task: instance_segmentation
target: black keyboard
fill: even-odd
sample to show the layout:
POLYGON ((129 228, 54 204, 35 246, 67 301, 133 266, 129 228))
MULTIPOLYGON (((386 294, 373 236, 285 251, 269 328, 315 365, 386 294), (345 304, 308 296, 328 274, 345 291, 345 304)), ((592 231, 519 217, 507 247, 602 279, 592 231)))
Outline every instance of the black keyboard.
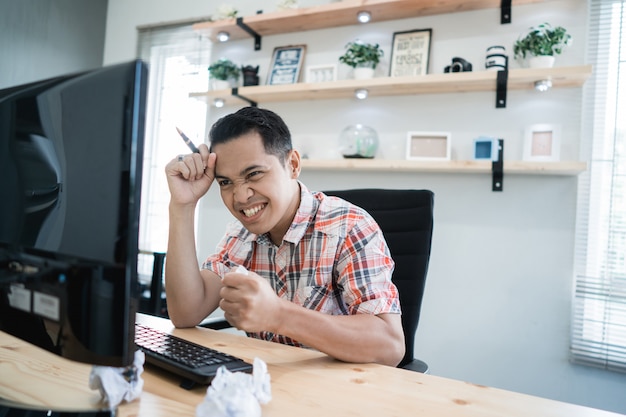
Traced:
POLYGON ((135 329, 135 344, 145 353, 146 362, 178 375, 184 378, 182 386, 188 388, 194 383, 209 384, 216 374, 217 368, 224 366, 231 372, 241 371, 251 373, 253 366, 236 357, 208 348, 141 324, 137 323, 135 329))

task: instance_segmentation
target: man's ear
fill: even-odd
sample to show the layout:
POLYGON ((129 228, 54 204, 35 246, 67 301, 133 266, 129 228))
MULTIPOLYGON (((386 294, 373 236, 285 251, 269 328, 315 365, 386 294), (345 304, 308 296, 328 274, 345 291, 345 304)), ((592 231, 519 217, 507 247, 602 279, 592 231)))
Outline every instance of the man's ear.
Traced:
POLYGON ((301 171, 301 160, 300 155, 298 151, 294 149, 292 149, 289 154, 287 162, 287 168, 290 172, 292 179, 297 179, 301 171))

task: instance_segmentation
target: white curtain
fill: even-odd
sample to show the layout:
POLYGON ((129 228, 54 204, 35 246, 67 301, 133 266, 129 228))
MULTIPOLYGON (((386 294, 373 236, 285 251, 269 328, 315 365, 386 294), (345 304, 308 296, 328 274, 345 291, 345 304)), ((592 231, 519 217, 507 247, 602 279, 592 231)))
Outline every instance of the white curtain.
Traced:
POLYGON ((583 112, 581 157, 589 163, 588 172, 580 176, 576 238, 576 255, 571 352, 572 361, 616 371, 626 372, 626 32, 626 0, 589 0, 588 62, 593 65, 593 75, 585 87, 584 107, 583 112))
MULTIPOLYGON (((162 252, 166 250, 168 230, 168 211, 169 193, 164 173, 165 164, 175 156, 189 151, 177 132, 176 127, 180 128, 194 143, 199 144, 205 141, 206 114, 207 110, 205 101, 189 98, 189 93, 208 90, 208 69, 212 42, 192 29, 192 21, 182 24, 139 28, 138 56, 149 64, 149 81, 148 104, 146 119, 146 138, 145 142, 139 246, 142 251, 153 252, 162 252)), ((149 275, 152 266, 150 257, 140 259, 140 275, 149 275)))

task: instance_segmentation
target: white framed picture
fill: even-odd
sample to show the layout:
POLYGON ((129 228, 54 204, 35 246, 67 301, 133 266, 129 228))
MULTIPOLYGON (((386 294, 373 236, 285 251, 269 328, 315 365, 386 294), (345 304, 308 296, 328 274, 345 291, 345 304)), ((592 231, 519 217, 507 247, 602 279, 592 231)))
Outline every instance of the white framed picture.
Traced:
POLYGON ((297 83, 300 78, 300 74, 303 66, 306 50, 306 45, 292 45, 288 46, 276 47, 273 52, 270 68, 267 80, 267 85, 292 84, 297 83))
POLYGON ((315 83, 333 81, 337 81, 337 64, 325 64, 323 65, 310 65, 306 67, 306 83, 315 83))
POLYGON ((526 128, 524 137, 523 156, 523 161, 559 161, 560 157, 560 142, 561 130, 559 125, 547 124, 534 124, 526 128))
POLYGON ((410 131, 407 135, 406 160, 440 160, 442 161, 451 159, 451 136, 449 132, 430 132, 410 131))

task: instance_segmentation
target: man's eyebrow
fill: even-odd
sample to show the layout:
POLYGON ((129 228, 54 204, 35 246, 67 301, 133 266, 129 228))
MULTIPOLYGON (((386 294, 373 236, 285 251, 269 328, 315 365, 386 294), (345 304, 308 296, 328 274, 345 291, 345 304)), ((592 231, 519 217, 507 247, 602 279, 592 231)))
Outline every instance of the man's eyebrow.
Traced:
MULTIPOLYGON (((239 176, 243 177, 244 176, 250 172, 260 169, 265 170, 269 168, 263 165, 251 165, 251 166, 244 168, 241 172, 240 170, 239 176)), ((229 179, 229 178, 216 172, 215 174, 215 178, 224 179, 229 179)))

